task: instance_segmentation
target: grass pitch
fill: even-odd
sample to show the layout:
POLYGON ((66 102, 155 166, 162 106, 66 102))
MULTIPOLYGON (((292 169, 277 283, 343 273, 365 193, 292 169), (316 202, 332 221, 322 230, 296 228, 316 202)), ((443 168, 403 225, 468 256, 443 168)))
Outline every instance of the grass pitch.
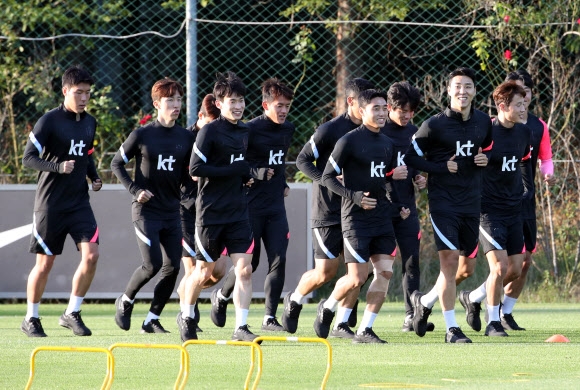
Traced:
MULTIPOLYGON (((491 338, 468 328, 461 305, 456 306, 458 321, 463 330, 474 342, 469 345, 444 344, 444 323, 438 304, 430 318, 436 325, 435 331, 420 339, 413 333, 403 333, 399 330, 405 314, 402 304, 386 303, 374 324, 375 333, 389 342, 385 345, 353 345, 348 340, 330 339, 333 349, 333 366, 327 389, 551 389, 578 389, 580 385, 580 304, 518 304, 514 315, 517 321, 529 330, 518 332, 512 331, 509 338, 491 338), (544 343, 553 334, 562 334, 570 339, 571 343, 544 343)), ((111 344, 120 342, 137 343, 181 344, 174 318, 179 308, 177 304, 168 304, 161 319, 163 325, 173 333, 162 335, 140 334, 140 326, 148 309, 148 304, 138 302, 133 313, 132 329, 125 333, 114 324, 114 304, 84 304, 82 310, 83 319, 94 335, 90 337, 74 337, 72 332, 58 325, 58 318, 65 308, 64 304, 42 304, 40 309, 44 328, 49 337, 40 339, 29 339, 19 329, 26 309, 24 304, 0 304, 0 389, 24 388, 29 374, 31 351, 38 346, 84 346, 108 348, 111 344)), ((315 389, 320 387, 326 364, 326 348, 321 344, 304 344, 269 342, 262 344, 265 365, 259 389, 315 389)), ((242 389, 250 362, 250 349, 240 346, 188 346, 191 362, 187 389, 242 389)), ((36 359, 36 373, 32 389, 98 389, 105 377, 105 355, 86 353, 40 352, 36 359)), ((113 389, 169 389, 173 387, 179 367, 179 356, 176 350, 152 350, 119 349, 114 351, 116 362, 113 389)), ((233 329, 234 311, 230 304, 226 328, 216 328, 209 318, 209 304, 201 304, 200 339, 230 339, 233 329)), ((315 337, 312 327, 317 305, 309 304, 304 307, 296 337, 315 337)), ((260 332, 263 304, 252 304, 249 321, 252 330, 258 334, 283 336, 287 334, 260 332)))

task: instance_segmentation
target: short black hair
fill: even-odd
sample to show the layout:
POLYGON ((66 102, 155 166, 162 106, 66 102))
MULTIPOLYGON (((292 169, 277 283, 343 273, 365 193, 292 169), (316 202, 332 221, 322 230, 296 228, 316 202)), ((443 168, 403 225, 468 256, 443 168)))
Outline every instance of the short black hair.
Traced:
POLYGON ((231 96, 235 94, 239 96, 244 97, 246 93, 246 88, 242 80, 234 73, 230 71, 225 72, 227 73, 216 73, 216 81, 213 90, 213 94, 217 100, 223 101, 225 97, 231 96))
POLYGON ((406 82, 396 82, 388 89, 387 94, 387 103, 395 109, 402 108, 408 104, 411 111, 415 111, 420 104, 421 96, 420 91, 409 83, 405 81, 406 82))
POLYGON ((86 83, 90 85, 94 85, 94 81, 90 74, 79 65, 74 65, 65 70, 62 77, 62 87, 69 87, 76 86, 82 83, 86 83))
POLYGON ((376 89, 366 89, 368 90, 361 91, 358 97, 358 102, 360 107, 363 108, 367 105, 375 98, 380 97, 384 99, 386 103, 387 101, 387 95, 384 91, 376 89))
POLYGON ((358 100, 359 96, 362 91, 375 88, 373 83, 363 78, 354 78, 347 82, 345 89, 346 97, 351 97, 358 100))
POLYGON ((515 80, 508 80, 499 85, 493 92, 492 96, 495 103, 498 108, 501 103, 503 103, 507 106, 509 106, 513 100, 514 96, 519 95, 525 98, 526 94, 524 88, 517 84, 515 80))
POLYGON ((282 96, 289 100, 293 100, 294 96, 294 91, 289 87, 278 79, 276 78, 269 78, 262 83, 262 100, 270 103, 280 96, 282 96))
POLYGON ((535 88, 534 87, 534 83, 532 78, 530 74, 524 69, 520 69, 514 72, 510 72, 506 77, 505 81, 509 81, 511 80, 518 81, 518 80, 523 82, 525 86, 531 89, 535 88))
POLYGON ((448 87, 450 84, 452 79, 457 76, 465 76, 471 78, 474 84, 474 88, 476 85, 476 73, 474 69, 466 67, 460 67, 449 73, 448 78, 448 87))

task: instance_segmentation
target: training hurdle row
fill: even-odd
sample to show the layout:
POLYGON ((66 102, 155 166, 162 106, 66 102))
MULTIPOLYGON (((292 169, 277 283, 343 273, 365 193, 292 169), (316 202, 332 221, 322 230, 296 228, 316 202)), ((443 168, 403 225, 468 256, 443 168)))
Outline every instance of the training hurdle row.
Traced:
POLYGON ((197 344, 210 345, 221 345, 244 346, 250 347, 250 366, 244 384, 244 390, 249 390, 257 359, 257 370, 254 382, 250 389, 256 390, 263 372, 263 354, 260 345, 265 341, 317 343, 325 344, 327 351, 327 361, 325 373, 320 388, 325 390, 332 366, 332 349, 327 340, 319 338, 284 337, 270 336, 259 336, 252 342, 225 340, 188 340, 181 345, 173 344, 149 344, 127 343, 115 343, 108 348, 78 347, 50 346, 41 346, 34 349, 31 354, 29 378, 25 390, 29 390, 33 382, 36 367, 35 360, 37 355, 40 351, 63 352, 76 352, 101 353, 106 355, 106 371, 101 390, 109 390, 114 382, 115 366, 115 358, 112 351, 119 348, 148 349, 174 349, 180 351, 180 367, 174 386, 174 390, 183 390, 189 377, 190 358, 186 347, 197 344))

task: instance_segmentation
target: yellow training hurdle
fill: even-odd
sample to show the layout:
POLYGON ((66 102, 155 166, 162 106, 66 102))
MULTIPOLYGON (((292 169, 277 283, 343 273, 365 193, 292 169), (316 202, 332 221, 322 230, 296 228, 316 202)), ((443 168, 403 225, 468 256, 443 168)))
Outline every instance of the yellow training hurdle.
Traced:
MULTIPOLYGON (((330 344, 326 339, 320 338, 291 337, 271 336, 259 336, 252 342, 256 343, 260 343, 264 341, 274 341, 297 342, 316 343, 320 343, 326 345, 327 351, 327 365, 325 373, 320 388, 323 390, 326 388, 326 384, 329 378, 332 366, 332 348, 330 344)), ((261 376, 262 361, 259 361, 258 366, 258 375, 261 376)))
POLYGON ((38 352, 43 351, 73 352, 90 352, 105 353, 107 356, 106 376, 100 390, 108 390, 112 385, 114 377, 114 358, 110 350, 104 348, 82 347, 47 346, 42 346, 34 349, 31 355, 30 368, 30 374, 25 390, 30 390, 33 381, 35 369, 35 358, 38 352))
POLYGON ((262 367, 262 351, 260 347, 257 343, 253 342, 240 341, 224 340, 188 340, 181 345, 185 348, 190 345, 196 344, 215 345, 224 345, 243 346, 247 346, 251 347, 251 358, 250 367, 244 383, 244 390, 248 390, 250 385, 251 378, 254 370, 255 364, 255 352, 257 352, 258 358, 258 370, 254 384, 251 388, 256 390, 261 377, 262 367))
POLYGON ((149 349, 176 349, 180 351, 180 365, 178 375, 174 387, 175 390, 180 390, 184 389, 189 376, 189 355, 185 349, 185 348, 180 345, 172 344, 150 344, 128 343, 115 343, 109 347, 109 351, 112 353, 113 350, 117 348, 126 348, 149 349))

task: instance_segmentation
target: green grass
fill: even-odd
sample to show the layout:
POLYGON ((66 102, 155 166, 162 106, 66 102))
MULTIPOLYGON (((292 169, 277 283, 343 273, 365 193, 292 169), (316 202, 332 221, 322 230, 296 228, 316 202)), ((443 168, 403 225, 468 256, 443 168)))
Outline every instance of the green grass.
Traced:
MULTIPOLYGON (((404 313, 402 304, 386 303, 374 326, 375 333, 389 341, 388 345, 354 345, 345 340, 330 339, 333 349, 333 368, 327 388, 332 389, 389 389, 400 388, 497 389, 578 389, 580 382, 580 304, 519 304, 514 314, 520 324, 528 328, 526 332, 510 332, 510 338, 489 338, 473 331, 465 324, 463 311, 458 310, 458 320, 465 332, 474 342, 470 345, 444 344, 443 319, 437 305, 431 318, 437 329, 421 339, 413 334, 399 332, 404 313), (552 334, 565 334, 572 342, 564 344, 544 343, 552 334)), ((143 335, 138 332, 149 305, 142 303, 137 304, 133 316, 133 327, 128 333, 118 329, 113 321, 114 308, 112 304, 83 304, 83 318, 93 332, 92 337, 76 337, 67 329, 58 326, 58 318, 66 306, 61 304, 42 304, 41 311, 43 325, 49 337, 42 339, 28 339, 19 329, 25 310, 24 304, 0 304, 0 389, 24 388, 28 378, 31 352, 37 346, 76 346, 107 347, 116 342, 181 344, 174 320, 179 306, 170 303, 166 308, 161 322, 173 333, 164 335, 143 335)), ((325 370, 326 350, 321 344, 270 343, 263 343, 264 369, 259 389, 314 389, 319 387, 325 370)), ((84 353, 40 352, 36 360, 36 374, 32 389, 99 389, 105 374, 105 355, 84 353)), ((244 347, 216 346, 188 346, 192 366, 187 389, 242 389, 249 364, 249 349, 244 347)), ((113 389, 172 389, 178 370, 178 352, 174 350, 154 350, 116 349, 114 353, 116 361, 113 389)), ((230 306, 227 326, 223 328, 214 327, 209 318, 209 304, 200 306, 202 318, 200 325, 204 331, 198 335, 203 339, 229 339, 233 330, 233 311, 230 306)), ((317 306, 311 304, 304 307, 296 337, 313 337, 312 324, 317 306)), ((249 323, 255 332, 259 333, 263 304, 253 304, 249 323)))

